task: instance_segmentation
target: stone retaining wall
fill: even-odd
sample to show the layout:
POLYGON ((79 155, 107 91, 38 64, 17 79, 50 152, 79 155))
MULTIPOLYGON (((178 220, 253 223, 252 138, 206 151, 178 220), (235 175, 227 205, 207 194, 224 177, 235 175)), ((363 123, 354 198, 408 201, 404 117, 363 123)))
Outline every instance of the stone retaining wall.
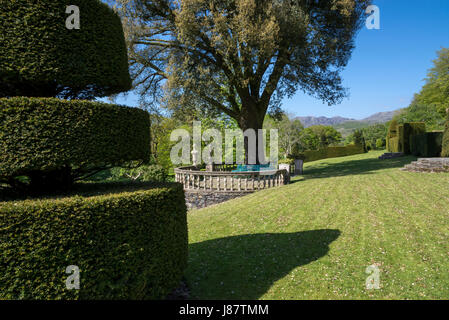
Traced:
POLYGON ((412 163, 407 165, 404 168, 400 169, 404 171, 417 172, 449 172, 449 158, 420 158, 412 163))
POLYGON ((205 191, 185 190, 185 196, 187 208, 190 210, 193 209, 202 208, 227 201, 236 198, 246 195, 250 194, 252 192, 217 192, 211 191, 209 192, 205 191))

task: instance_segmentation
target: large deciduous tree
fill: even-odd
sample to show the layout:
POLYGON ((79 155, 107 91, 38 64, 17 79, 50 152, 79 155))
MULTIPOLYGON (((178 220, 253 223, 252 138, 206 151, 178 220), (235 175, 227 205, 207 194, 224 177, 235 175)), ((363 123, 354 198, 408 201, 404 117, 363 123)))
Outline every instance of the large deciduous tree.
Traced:
POLYGON ((433 106, 441 115, 444 118, 449 110, 449 48, 443 48, 437 52, 438 56, 436 60, 433 61, 434 66, 429 70, 425 84, 419 93, 414 96, 414 103, 433 106))
POLYGON ((134 82, 142 95, 155 99, 175 111, 199 108, 213 108, 228 115, 237 121, 241 129, 261 129, 267 111, 277 109, 281 98, 292 95, 299 89, 318 98, 331 105, 339 102, 346 94, 339 72, 346 66, 354 46, 354 38, 362 24, 364 12, 371 0, 178 0, 115 0, 116 8, 123 18, 134 82))

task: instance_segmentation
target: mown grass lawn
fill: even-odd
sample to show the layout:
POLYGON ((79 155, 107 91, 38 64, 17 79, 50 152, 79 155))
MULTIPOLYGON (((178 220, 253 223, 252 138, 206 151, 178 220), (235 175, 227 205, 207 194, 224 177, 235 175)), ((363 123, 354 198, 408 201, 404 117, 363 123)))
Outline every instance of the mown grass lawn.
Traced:
POLYGON ((412 157, 381 161, 377 159, 381 152, 371 152, 367 154, 319 161, 306 164, 304 176, 296 178, 291 185, 263 191, 208 208, 189 212, 189 265, 186 275, 192 298, 209 299, 449 299, 449 174, 425 174, 402 172, 399 168, 412 161, 412 157), (365 289, 366 267, 376 264, 380 271, 380 290, 365 289))

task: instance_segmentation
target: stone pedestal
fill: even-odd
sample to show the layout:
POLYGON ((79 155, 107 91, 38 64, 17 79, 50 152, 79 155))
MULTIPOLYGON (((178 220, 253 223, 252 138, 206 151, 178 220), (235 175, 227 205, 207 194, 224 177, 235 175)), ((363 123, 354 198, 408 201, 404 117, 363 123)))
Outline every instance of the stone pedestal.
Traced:
POLYGON ((303 172, 303 165, 304 161, 300 159, 295 159, 295 170, 294 174, 297 175, 301 175, 303 172))
POLYGON ((279 170, 286 170, 289 175, 290 175, 290 165, 288 164, 279 164, 279 170))

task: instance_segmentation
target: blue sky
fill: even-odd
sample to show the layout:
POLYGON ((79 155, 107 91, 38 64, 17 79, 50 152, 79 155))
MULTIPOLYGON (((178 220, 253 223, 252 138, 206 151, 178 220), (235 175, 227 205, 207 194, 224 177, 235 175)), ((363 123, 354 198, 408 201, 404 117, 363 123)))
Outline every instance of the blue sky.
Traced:
MULTIPOLYGON (((373 2, 380 8, 380 30, 369 30, 364 27, 357 36, 355 49, 348 65, 342 75, 345 87, 349 89, 349 96, 339 105, 329 106, 314 98, 298 92, 292 99, 284 99, 282 106, 284 110, 299 116, 341 116, 351 118, 360 119, 377 112, 389 111, 408 106, 414 94, 419 91, 423 84, 423 80, 436 57, 436 52, 443 47, 449 47, 449 0, 381 0, 373 2)), ((132 93, 124 97, 119 97, 118 103, 137 107, 137 98, 132 93)))

